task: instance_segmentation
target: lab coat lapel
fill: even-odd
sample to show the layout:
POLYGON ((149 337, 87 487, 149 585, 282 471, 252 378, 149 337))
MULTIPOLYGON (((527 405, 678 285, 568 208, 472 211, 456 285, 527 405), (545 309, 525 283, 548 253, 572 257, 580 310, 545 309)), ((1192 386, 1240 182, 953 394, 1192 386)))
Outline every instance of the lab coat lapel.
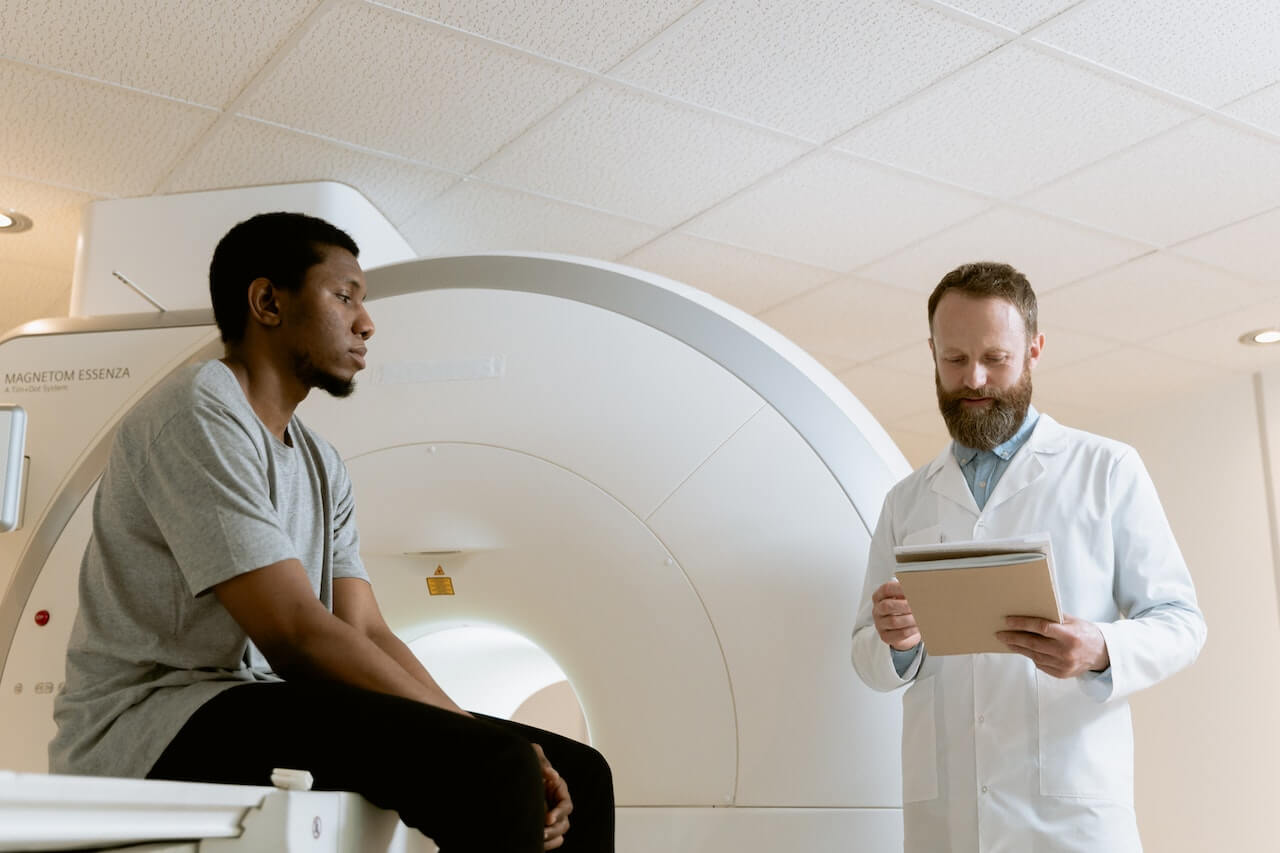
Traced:
POLYGON ((1001 477, 985 506, 984 511, 994 509, 1028 487, 1045 474, 1046 468, 1042 457, 1059 452, 1064 446, 1065 433, 1060 425, 1047 415, 1041 413, 1032 434, 1011 460, 1009 466, 1001 477))
POLYGON ((979 515, 979 510, 968 485, 954 456, 952 443, 948 443, 941 453, 930 464, 928 474, 931 490, 940 496, 954 502, 974 516, 979 515))

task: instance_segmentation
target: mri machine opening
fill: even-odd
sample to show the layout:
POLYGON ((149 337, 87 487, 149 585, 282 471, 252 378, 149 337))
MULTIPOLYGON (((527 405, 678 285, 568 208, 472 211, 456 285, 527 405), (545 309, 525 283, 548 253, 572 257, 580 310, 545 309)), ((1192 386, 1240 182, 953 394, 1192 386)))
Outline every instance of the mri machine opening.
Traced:
MULTIPOLYGON (((343 401, 312 394, 298 413, 343 453, 354 484, 362 553, 387 620, 432 667, 461 662, 479 692, 508 715, 540 691, 558 718, 606 754, 616 775, 619 851, 887 851, 901 848, 898 698, 867 691, 849 665, 849 635, 861 589, 867 546, 885 491, 908 470, 902 456, 863 407, 816 362, 756 320, 685 286, 620 266, 552 256, 488 255, 413 261, 368 271, 370 309, 378 326, 356 396, 343 401)), ((0 342, 3 398, 27 410, 29 468, 23 525, 0 539, 0 790, 45 771, 53 701, 76 603, 76 574, 89 529, 89 506, 117 421, 142 394, 182 364, 222 354, 208 311, 32 323, 0 342)), ((114 842, 153 839, 138 830, 114 842)))

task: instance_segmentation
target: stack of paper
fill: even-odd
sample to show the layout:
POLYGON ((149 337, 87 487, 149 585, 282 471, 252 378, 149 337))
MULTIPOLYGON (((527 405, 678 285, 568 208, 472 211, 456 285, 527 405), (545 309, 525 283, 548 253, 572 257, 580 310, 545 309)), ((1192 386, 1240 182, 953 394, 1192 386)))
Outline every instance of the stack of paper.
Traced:
POLYGON ((1061 623, 1062 618, 1054 573, 1051 545, 1047 533, 1022 538, 941 543, 895 547, 896 576, 902 586, 930 656, 981 653, 1010 653, 1010 649, 994 637, 997 631, 1008 630, 1004 618, 1012 615, 1038 617, 1061 623))

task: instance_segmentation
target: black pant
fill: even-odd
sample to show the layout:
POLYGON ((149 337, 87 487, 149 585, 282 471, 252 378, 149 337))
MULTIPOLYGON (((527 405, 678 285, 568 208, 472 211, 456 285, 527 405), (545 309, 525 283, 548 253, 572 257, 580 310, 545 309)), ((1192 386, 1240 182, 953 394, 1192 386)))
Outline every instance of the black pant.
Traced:
POLYGON ((152 767, 148 778, 268 786, 272 767, 304 769, 313 774, 316 790, 354 791, 381 808, 396 810, 404 822, 432 838, 444 853, 531 853, 542 850, 546 805, 540 765, 529 743, 536 742, 567 783, 574 806, 561 850, 567 853, 613 853, 614 805, 610 769, 600 754, 590 747, 539 729, 489 717, 469 718, 407 699, 330 683, 287 682, 243 685, 223 691, 195 712, 152 767))

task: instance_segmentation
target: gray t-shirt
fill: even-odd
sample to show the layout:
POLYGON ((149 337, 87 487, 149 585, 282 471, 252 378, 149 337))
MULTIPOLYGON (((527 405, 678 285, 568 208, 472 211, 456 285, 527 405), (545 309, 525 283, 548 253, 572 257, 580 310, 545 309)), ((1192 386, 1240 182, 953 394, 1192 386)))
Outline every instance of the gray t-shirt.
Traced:
POLYGON ((93 507, 93 533, 81 564, 79 606, 68 649, 65 688, 55 700, 54 717, 59 729, 49 748, 51 772, 143 778, 194 710, 224 689, 247 682, 280 680, 210 589, 224 580, 293 557, 303 564, 317 597, 331 610, 333 578, 368 578, 359 556, 350 482, 344 464, 334 448, 293 417, 288 427, 288 445, 271 433, 255 415, 231 369, 217 360, 182 369, 142 400, 121 422, 93 507))

